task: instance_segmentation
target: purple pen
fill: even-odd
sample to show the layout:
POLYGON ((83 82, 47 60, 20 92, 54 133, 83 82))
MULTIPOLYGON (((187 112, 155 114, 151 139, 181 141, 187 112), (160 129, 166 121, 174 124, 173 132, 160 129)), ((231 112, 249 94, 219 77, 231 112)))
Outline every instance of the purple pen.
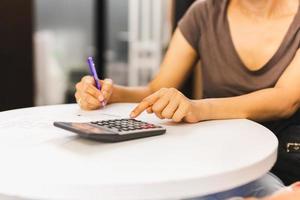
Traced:
MULTIPOLYGON (((98 76, 95 66, 94 62, 92 57, 88 57, 88 63, 91 75, 92 75, 95 81, 97 89, 101 91, 101 86, 98 76)), ((103 101, 101 102, 103 107, 104 107, 106 103, 103 101)))

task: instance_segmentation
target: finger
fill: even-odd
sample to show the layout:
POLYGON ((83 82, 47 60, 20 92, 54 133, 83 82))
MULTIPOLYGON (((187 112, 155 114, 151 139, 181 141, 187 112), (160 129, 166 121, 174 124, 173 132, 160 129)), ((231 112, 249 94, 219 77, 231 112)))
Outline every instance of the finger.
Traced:
POLYGON ((158 99, 152 106, 152 108, 153 112, 159 116, 162 116, 161 112, 162 114, 162 112, 169 103, 170 99, 170 97, 167 93, 166 95, 158 99))
POLYGON ((186 116, 188 109, 188 105, 185 103, 180 103, 179 107, 178 108, 172 117, 172 120, 175 122, 181 122, 184 117, 186 116))
POLYGON ((95 87, 91 85, 89 85, 85 91, 86 93, 94 97, 100 101, 100 102, 104 100, 103 94, 95 87))
POLYGON ((86 94, 81 95, 81 102, 82 106, 86 107, 84 108, 93 109, 97 109, 101 107, 101 104, 99 100, 93 96, 89 94, 85 93, 86 94))
POLYGON ((81 98, 78 91, 77 93, 76 91, 75 96, 75 98, 78 105, 81 107, 81 98))
POLYGON ((77 83, 75 87, 76 89, 76 91, 81 91, 82 89, 82 82, 78 82, 80 83, 77 83))
POLYGON ((95 85, 95 81, 93 77, 91 76, 84 76, 81 80, 82 83, 86 84, 90 84, 95 85))
POLYGON ((95 107, 90 105, 86 102, 81 102, 80 107, 81 109, 86 110, 88 111, 98 109, 96 108, 95 107))
POLYGON ((77 98, 77 102, 81 109, 86 110, 90 110, 87 102, 83 101, 81 95, 78 95, 77 98))
POLYGON ((105 102, 106 100, 107 102, 110 97, 112 93, 113 87, 113 81, 110 79, 104 79, 106 80, 102 81, 102 87, 101 91, 103 95, 105 102))
POLYGON ((78 101, 80 98, 79 92, 77 91, 74 96, 75 96, 76 101, 78 101))
POLYGON ((162 115, 163 117, 168 119, 172 119, 172 118, 179 106, 180 101, 176 99, 173 100, 172 99, 163 111, 162 110, 162 115))
POLYGON ((101 107, 102 106, 97 106, 86 103, 88 102, 84 102, 81 104, 81 108, 84 110, 88 110, 88 111, 100 109, 101 107))
POLYGON ((161 119, 166 119, 159 113, 155 113, 156 116, 161 119))
POLYGON ((159 98, 160 97, 158 92, 155 93, 146 98, 136 107, 135 108, 131 113, 130 116, 131 118, 135 118, 141 114, 141 113, 149 107, 151 107, 159 98))
MULTIPOLYGON (((146 98, 131 112, 130 117, 133 118, 137 117, 138 116, 145 110, 149 107, 150 107, 161 97, 169 91, 167 88, 163 88, 146 98)), ((153 111, 153 108, 152 109, 153 111)))
POLYGON ((85 82, 84 84, 83 82, 82 90, 80 90, 83 95, 86 93, 87 94, 89 94, 93 96, 99 100, 97 101, 103 102, 104 100, 103 94, 93 85, 89 83, 85 82))
POLYGON ((86 93, 86 91, 90 86, 94 86, 92 84, 84 83, 82 83, 81 93, 82 91, 82 93, 86 93))
POLYGON ((89 94, 93 96, 98 99, 99 102, 103 101, 103 99, 104 99, 102 94, 101 93, 95 86, 91 84, 86 82, 86 83, 81 82, 76 84, 76 89, 78 93, 76 96, 77 101, 77 103, 80 98, 82 100, 84 97, 85 93, 89 94))
MULTIPOLYGON (((99 106, 95 104, 97 102, 92 102, 92 101, 88 99, 87 101, 85 95, 85 93, 79 91, 78 90, 75 94, 76 101, 80 107, 81 109, 88 110, 93 110, 98 108, 99 106)), ((79 87, 78 85, 77 87, 79 87)))
POLYGON ((153 112, 152 107, 148 107, 147 109, 147 113, 150 114, 154 113, 153 112))

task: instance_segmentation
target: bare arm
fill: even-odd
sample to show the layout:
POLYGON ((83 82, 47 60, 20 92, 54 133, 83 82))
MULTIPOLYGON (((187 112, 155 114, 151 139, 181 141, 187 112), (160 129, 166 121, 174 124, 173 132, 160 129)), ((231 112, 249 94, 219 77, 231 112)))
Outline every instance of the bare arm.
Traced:
POLYGON ((170 45, 163 62, 161 66, 161 70, 152 82, 148 86, 144 87, 130 87, 114 86, 112 96, 110 102, 114 103, 117 102, 140 102, 146 97, 160 89, 164 87, 169 88, 169 87, 178 88, 183 82, 186 76, 191 69, 197 58, 197 54, 195 50, 190 46, 182 34, 179 29, 177 29, 171 41, 170 45))
POLYGON ((226 119, 245 118, 251 119, 257 121, 263 121, 280 119, 290 117, 299 109, 300 101, 300 49, 296 55, 293 61, 281 77, 274 88, 266 89, 254 92, 253 93, 236 97, 226 98, 211 99, 191 100, 187 98, 177 90, 173 88, 165 88, 158 91, 146 98, 135 108, 131 114, 131 117, 137 117, 142 111, 146 110, 150 113, 154 112, 161 119, 166 118, 178 122, 183 120, 190 123, 208 120, 226 119))
POLYGON ((294 114, 299 109, 300 101, 300 51, 299 49, 294 59, 290 65, 279 80, 274 88, 266 89, 237 97, 230 98, 212 99, 200 100, 196 103, 200 112, 200 120, 224 119, 239 118, 246 118, 257 121, 275 120, 278 119, 287 118, 294 114))

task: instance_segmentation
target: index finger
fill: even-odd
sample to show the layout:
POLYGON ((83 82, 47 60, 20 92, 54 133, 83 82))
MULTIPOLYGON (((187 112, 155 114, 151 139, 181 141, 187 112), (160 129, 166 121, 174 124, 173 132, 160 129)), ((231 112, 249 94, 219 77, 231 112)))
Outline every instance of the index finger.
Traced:
POLYGON ((137 117, 144 111, 149 107, 153 105, 159 98, 159 93, 157 93, 159 92, 155 93, 146 98, 136 107, 135 108, 131 113, 130 116, 131 118, 135 118, 137 117))

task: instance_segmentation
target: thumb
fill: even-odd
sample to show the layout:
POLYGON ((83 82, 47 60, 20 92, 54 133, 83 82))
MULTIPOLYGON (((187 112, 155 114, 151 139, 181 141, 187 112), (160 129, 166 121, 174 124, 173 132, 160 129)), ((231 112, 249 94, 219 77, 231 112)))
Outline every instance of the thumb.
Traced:
POLYGON ((113 81, 110 79, 104 79, 106 80, 102 81, 102 87, 101 91, 103 95, 105 100, 108 101, 112 93, 113 89, 113 81))

